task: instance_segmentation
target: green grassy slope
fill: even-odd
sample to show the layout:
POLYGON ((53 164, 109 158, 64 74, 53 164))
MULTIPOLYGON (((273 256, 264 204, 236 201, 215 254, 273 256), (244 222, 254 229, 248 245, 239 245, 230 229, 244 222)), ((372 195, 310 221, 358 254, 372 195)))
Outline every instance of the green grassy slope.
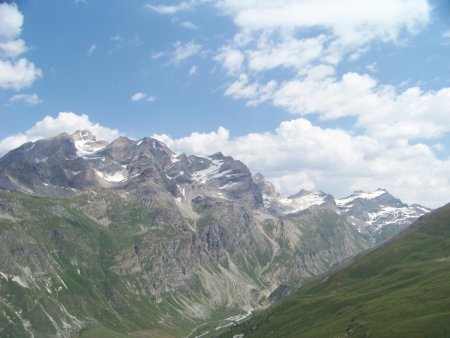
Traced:
MULTIPOLYGON (((0 337, 29 337, 33 334, 40 337, 55 336, 55 332, 62 336, 81 330, 80 337, 128 337, 128 333, 133 332, 148 337, 173 336, 181 336, 196 323, 189 318, 182 317, 168 302, 156 302, 150 295, 142 292, 145 281, 139 274, 120 277, 112 271, 117 253, 126 249, 130 250, 143 239, 137 235, 145 230, 145 235, 159 237, 160 229, 150 230, 149 225, 132 219, 132 213, 139 213, 131 207, 122 208, 122 213, 114 218, 117 209, 106 210, 109 219, 118 219, 107 226, 100 225, 78 208, 81 204, 78 197, 64 199, 36 197, 0 191, 0 289, 0 337), (162 319, 171 320, 178 325, 166 325, 162 319), (122 226, 120 216, 131 221, 122 226)), ((115 195, 106 196, 113 205, 115 195)), ((166 231, 177 231, 171 228, 166 231)))
POLYGON ((349 266, 312 282, 291 296, 266 310, 256 314, 249 320, 233 328, 222 336, 227 337, 243 333, 245 338, 250 337, 443 337, 450 337, 450 204, 420 219, 406 232, 390 242, 359 257, 349 266))

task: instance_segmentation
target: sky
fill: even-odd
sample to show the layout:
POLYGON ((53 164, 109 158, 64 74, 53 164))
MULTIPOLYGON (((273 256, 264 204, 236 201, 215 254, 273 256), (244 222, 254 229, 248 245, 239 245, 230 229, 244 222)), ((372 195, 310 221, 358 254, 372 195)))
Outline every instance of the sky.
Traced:
POLYGON ((207 155, 220 151, 244 162, 254 173, 261 172, 285 195, 293 194, 301 189, 325 191, 341 198, 356 190, 387 189, 405 202, 437 207, 450 201, 450 2, 446 0, 190 0, 181 1, 131 0, 36 0, 0 1, 0 156, 24 143, 79 129, 89 129, 100 139, 110 141, 122 134, 135 140, 146 136, 159 138, 177 153, 207 155))

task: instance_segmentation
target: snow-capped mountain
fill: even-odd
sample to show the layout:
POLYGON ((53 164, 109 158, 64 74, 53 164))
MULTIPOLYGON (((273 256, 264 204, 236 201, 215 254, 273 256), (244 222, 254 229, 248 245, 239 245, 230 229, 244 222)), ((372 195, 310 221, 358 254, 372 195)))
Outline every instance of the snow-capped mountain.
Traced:
POLYGON ((27 143, 5 155, 0 161, 0 188, 41 195, 60 196, 97 187, 121 189, 142 194, 148 192, 149 188, 153 191, 168 191, 186 216, 195 217, 190 202, 196 198, 215 198, 230 202, 237 201, 244 202, 255 208, 264 208, 276 217, 301 213, 312 208, 328 209, 346 217, 360 232, 369 234, 374 242, 379 242, 391 237, 406 227, 417 218, 431 209, 418 205, 406 205, 383 188, 372 192, 357 191, 345 198, 337 199, 327 193, 302 190, 298 193, 288 197, 282 196, 262 174, 252 176, 248 168, 241 162, 219 153, 208 156, 199 156, 173 153, 168 147, 159 141, 151 138, 145 138, 135 141, 122 136, 110 143, 96 140, 95 136, 88 131, 78 131, 71 135, 62 134, 52 138, 27 143))
POLYGON ((372 192, 357 191, 345 198, 336 200, 336 204, 343 214, 347 215, 349 221, 354 222, 358 227, 359 231, 364 232, 368 232, 377 243, 391 237, 405 228, 422 215, 432 210, 418 204, 408 205, 391 195, 387 190, 380 188, 372 192))
POLYGON ((373 242, 377 243, 387 239, 398 233, 422 215, 432 210, 417 204, 408 205, 393 196, 386 189, 378 189, 372 192, 356 191, 349 196, 341 199, 335 199, 333 196, 320 191, 318 192, 303 190, 296 194, 288 197, 283 196, 277 192, 272 184, 264 179, 263 175, 258 173, 253 178, 261 190, 265 208, 270 211, 273 215, 278 216, 300 213, 312 208, 325 208, 336 212, 346 217, 350 223, 357 227, 358 231, 369 234, 373 242))
POLYGON ((293 196, 283 197, 260 173, 253 176, 245 164, 221 153, 204 156, 176 154, 160 141, 148 137, 138 140, 120 137, 110 143, 98 140, 89 131, 78 131, 72 135, 62 134, 52 138, 27 143, 0 158, 0 279, 2 286, 0 309, 17 322, 0 320, 0 327, 8 325, 14 333, 17 327, 23 336, 33 328, 40 327, 43 336, 70 336, 91 323, 101 323, 107 328, 117 322, 122 333, 132 328, 161 329, 165 332, 188 332, 209 318, 239 309, 246 312, 288 290, 341 264, 377 242, 398 233, 407 223, 429 210, 420 206, 408 206, 381 190, 371 193, 358 192, 344 199, 337 200, 329 194, 302 190, 293 196), (34 311, 25 306, 37 302, 43 311, 34 311), (135 307, 147 309, 139 313, 134 312, 135 307), (112 322, 105 319, 105 312, 113 318, 112 322), (21 298, 15 298, 19 286, 21 298))
POLYGON ((315 206, 335 206, 334 198, 332 196, 322 192, 314 192, 301 189, 297 194, 287 197, 282 196, 280 193, 276 192, 275 188, 272 183, 266 180, 262 174, 258 173, 252 177, 253 179, 260 189, 262 193, 264 207, 268 210, 275 216, 279 216, 297 213, 315 206))

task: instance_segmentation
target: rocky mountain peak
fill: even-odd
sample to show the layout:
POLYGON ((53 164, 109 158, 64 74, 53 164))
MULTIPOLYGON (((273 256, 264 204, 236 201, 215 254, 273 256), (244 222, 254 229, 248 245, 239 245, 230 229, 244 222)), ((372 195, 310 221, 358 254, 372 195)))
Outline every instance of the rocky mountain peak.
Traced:
POLYGON ((90 131, 86 130, 78 130, 71 135, 72 139, 76 142, 83 141, 96 141, 96 136, 91 133, 90 131))
POLYGON ((86 130, 78 130, 70 136, 77 150, 77 155, 82 157, 103 149, 108 143, 105 141, 97 141, 96 136, 91 133, 90 131, 86 130))
POLYGON ((311 191, 303 189, 302 189, 297 193, 288 197, 290 199, 295 199, 303 197, 313 195, 320 196, 324 196, 328 195, 321 191, 311 191))
POLYGON ((253 181, 257 184, 261 182, 265 181, 265 178, 263 174, 259 172, 253 175, 253 181))
POLYGON ((124 136, 119 136, 119 137, 110 143, 111 147, 118 148, 125 147, 133 144, 133 141, 124 136))

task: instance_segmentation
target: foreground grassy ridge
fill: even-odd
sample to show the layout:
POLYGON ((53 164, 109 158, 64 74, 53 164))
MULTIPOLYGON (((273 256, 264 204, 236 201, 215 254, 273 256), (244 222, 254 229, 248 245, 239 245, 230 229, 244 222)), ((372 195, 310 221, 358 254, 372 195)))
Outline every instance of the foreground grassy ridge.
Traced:
POLYGON ((243 332, 246 337, 450 337, 450 204, 419 220, 410 230, 387 244, 359 257, 349 266, 312 282, 293 295, 265 311, 258 313, 250 320, 234 328, 222 337, 230 337, 243 332))

